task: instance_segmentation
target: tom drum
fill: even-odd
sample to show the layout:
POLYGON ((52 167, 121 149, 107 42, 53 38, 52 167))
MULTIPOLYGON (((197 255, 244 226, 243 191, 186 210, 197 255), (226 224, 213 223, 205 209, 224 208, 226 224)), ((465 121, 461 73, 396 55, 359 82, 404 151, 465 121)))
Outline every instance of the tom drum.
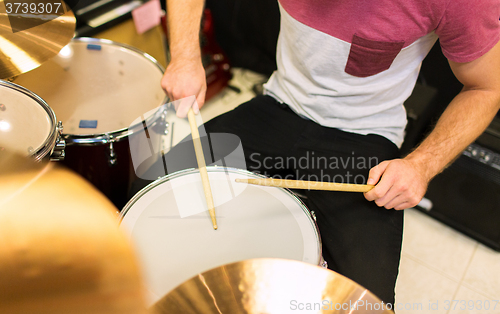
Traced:
POLYGON ((56 123, 56 117, 53 111, 43 99, 31 91, 18 85, 5 81, 0 80, 0 152, 7 151, 24 156, 28 156, 32 157, 37 161, 47 158, 58 159, 64 157, 64 142, 60 136, 61 126, 56 123))
MULTIPOLYGON (((25 87, 39 95, 50 105, 63 125, 63 135, 67 145, 64 163, 90 181, 120 208, 127 202, 127 191, 135 176, 132 165, 128 140, 137 132, 144 132, 145 127, 151 130, 153 125, 160 122, 164 108, 161 107, 167 100, 160 83, 164 71, 161 65, 149 55, 132 47, 107 40, 90 38, 76 38, 61 50, 59 54, 36 69, 17 77, 14 82, 25 87), (134 120, 140 121, 134 125, 134 120)), ((162 131, 149 133, 151 145, 160 145, 162 131)))

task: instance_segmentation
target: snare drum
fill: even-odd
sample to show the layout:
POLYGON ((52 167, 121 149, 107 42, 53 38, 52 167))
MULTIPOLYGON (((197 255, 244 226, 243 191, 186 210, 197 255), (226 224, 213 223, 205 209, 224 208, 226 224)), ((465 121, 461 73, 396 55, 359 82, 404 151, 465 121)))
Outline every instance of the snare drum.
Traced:
POLYGON ((150 144, 156 147, 160 145, 161 133, 150 132, 155 122, 160 124, 164 104, 167 99, 160 83, 164 71, 161 65, 150 56, 134 48, 107 40, 90 38, 76 38, 61 50, 59 54, 36 69, 17 77, 15 82, 38 94, 49 104, 63 124, 63 135, 67 145, 64 163, 90 181, 114 202, 117 207, 122 208, 127 200, 127 192, 131 183, 135 179, 128 140, 135 132, 144 132, 145 126, 149 130, 150 144), (132 124, 139 117, 138 124, 132 124))
POLYGON ((319 265, 321 258, 321 244, 318 230, 315 223, 304 204, 290 192, 285 189, 235 183, 235 178, 262 178, 257 175, 246 171, 221 167, 207 167, 215 205, 218 229, 214 230, 207 211, 188 216, 181 212, 181 207, 206 207, 199 170, 186 170, 174 173, 154 182, 135 195, 121 212, 122 217, 121 228, 131 236, 143 268, 149 302, 153 303, 180 284, 197 274, 212 268, 233 262, 262 257, 291 259, 319 265), (183 200, 178 198, 184 194, 183 200))
POLYGON ((56 117, 53 111, 44 100, 34 93, 18 85, 8 82, 0 80, 0 152, 6 150, 22 156, 30 156, 39 161, 46 157, 48 158, 52 153, 52 158, 57 159, 64 155, 64 142, 60 137, 61 126, 56 124, 56 117))

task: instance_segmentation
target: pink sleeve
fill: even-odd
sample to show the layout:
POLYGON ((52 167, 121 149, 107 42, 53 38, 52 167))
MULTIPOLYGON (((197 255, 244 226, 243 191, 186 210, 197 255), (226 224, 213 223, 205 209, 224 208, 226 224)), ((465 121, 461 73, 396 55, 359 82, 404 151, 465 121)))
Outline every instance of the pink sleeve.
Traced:
POLYGON ((467 62, 475 60, 490 50, 500 39, 500 0, 450 0, 447 8, 435 32, 439 37, 442 50, 445 56, 452 61, 457 62, 467 62))

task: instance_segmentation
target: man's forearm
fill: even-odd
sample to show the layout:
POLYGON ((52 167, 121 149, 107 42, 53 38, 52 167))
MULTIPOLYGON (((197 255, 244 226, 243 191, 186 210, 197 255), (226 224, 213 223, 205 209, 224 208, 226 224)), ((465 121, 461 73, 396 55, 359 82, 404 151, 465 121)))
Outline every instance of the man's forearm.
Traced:
POLYGON ((424 141, 412 152, 404 159, 412 161, 421 166, 425 176, 429 180, 439 173, 448 165, 472 142, 485 130, 499 109, 500 105, 500 92, 493 90, 476 90, 472 89, 468 90, 463 89, 450 104, 440 118, 434 129, 424 141))
POLYGON ((167 0, 167 16, 168 26, 169 48, 172 61, 201 58, 199 36, 201 18, 204 5, 204 0, 167 0))
POLYGON ((206 86, 206 74, 201 60, 200 43, 200 28, 201 20, 204 4, 204 0, 167 0, 167 15, 168 27, 169 47, 171 59, 166 69, 163 77, 161 81, 161 85, 171 102, 195 95, 196 99, 195 104, 191 101, 177 103, 176 107, 176 114, 180 117, 185 117, 189 109, 192 107, 196 113, 203 105, 205 100, 206 86))
POLYGON ((463 90, 458 94, 448 106, 431 133, 414 151, 404 158, 384 161, 370 170, 368 184, 377 184, 372 190, 365 193, 365 198, 370 201, 374 201, 378 206, 400 210, 417 205, 425 194, 429 181, 449 164, 472 142, 484 131, 500 107, 500 46, 498 42, 494 47, 480 57, 472 61, 460 63, 449 61, 451 69, 457 78, 464 86, 463 90))

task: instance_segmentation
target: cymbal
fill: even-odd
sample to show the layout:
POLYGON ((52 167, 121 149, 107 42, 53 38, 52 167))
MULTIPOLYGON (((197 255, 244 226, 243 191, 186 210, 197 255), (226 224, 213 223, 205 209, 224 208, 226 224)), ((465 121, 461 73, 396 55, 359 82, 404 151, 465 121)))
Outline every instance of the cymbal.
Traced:
POLYGON ((143 285, 138 262, 128 238, 119 230, 117 210, 109 200, 81 177, 54 162, 36 162, 27 157, 7 153, 0 151, 0 313, 21 314, 63 314, 68 313, 91 314, 99 313, 114 314, 137 314, 147 312, 143 294, 143 285))
MULTIPOLYGON (((71 39, 74 35, 76 23, 75 17, 71 10, 67 10, 63 15, 59 16, 52 14, 18 14, 15 17, 13 13, 7 14, 7 8, 4 0, 0 0, 0 78, 5 79, 30 71, 57 54, 71 39)), ((42 6, 36 8, 41 8, 45 2, 41 1, 40 3, 34 3, 42 6)), ((13 12, 17 7, 10 7, 9 11, 13 12)))
POLYGON ((388 314, 393 313, 391 305, 385 304, 369 291, 353 281, 333 271, 298 261, 265 258, 242 261, 215 268, 190 279, 173 290, 152 306, 151 312, 156 314, 171 313, 193 314, 197 313, 212 314, 229 313, 270 314, 293 313, 373 313, 388 314))

